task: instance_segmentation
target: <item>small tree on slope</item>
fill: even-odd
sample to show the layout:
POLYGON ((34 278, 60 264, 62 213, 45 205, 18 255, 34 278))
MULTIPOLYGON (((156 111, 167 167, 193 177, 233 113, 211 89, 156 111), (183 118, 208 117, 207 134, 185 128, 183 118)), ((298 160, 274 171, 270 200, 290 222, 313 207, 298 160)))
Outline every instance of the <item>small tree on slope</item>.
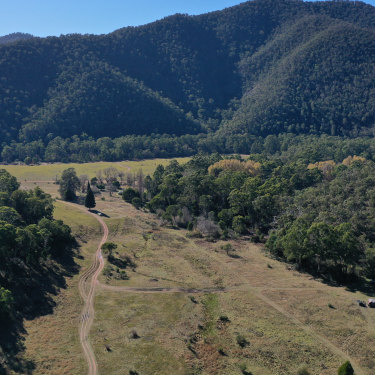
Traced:
POLYGON ((85 200, 85 207, 86 207, 90 210, 96 206, 95 198, 90 186, 90 183, 88 183, 87 188, 87 192, 85 200))
POLYGON ((354 371, 352 366, 350 362, 348 361, 343 364, 342 364, 338 370, 338 375, 354 375, 354 371))

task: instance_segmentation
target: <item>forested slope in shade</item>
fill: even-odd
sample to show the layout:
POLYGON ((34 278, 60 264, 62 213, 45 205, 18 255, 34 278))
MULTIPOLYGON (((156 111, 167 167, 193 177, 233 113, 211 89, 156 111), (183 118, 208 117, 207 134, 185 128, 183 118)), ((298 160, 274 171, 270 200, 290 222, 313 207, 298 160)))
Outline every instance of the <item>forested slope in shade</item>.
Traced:
POLYGON ((19 189, 20 183, 4 169, 0 169, 0 254, 1 258, 0 267, 0 374, 17 373, 29 373, 33 368, 33 362, 17 357, 23 348, 21 336, 26 333, 23 326, 25 318, 31 319, 51 312, 56 303, 51 298, 51 294, 56 294, 58 289, 66 286, 64 277, 76 272, 77 268, 72 257, 72 249, 75 244, 70 228, 61 221, 53 219, 53 202, 51 196, 45 193, 38 187, 29 191, 19 189))
POLYGON ((263 136, 283 132, 343 135, 353 136, 367 134, 374 125, 375 7, 361 2, 308 2, 285 0, 254 0, 224 10, 198 16, 176 15, 139 27, 127 27, 106 35, 85 35, 73 34, 60 37, 34 38, 0 46, 0 139, 1 143, 42 141, 46 143, 58 136, 65 138, 84 133, 95 138, 107 136, 116 137, 132 134, 193 134, 205 131, 216 132, 225 137, 235 134, 250 134, 263 136))

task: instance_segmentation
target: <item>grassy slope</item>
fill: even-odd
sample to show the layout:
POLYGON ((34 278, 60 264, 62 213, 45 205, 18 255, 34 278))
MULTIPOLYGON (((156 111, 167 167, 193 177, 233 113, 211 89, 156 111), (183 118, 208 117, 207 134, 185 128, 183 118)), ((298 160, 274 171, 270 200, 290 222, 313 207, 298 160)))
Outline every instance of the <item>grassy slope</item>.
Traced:
POLYGON ((114 286, 151 288, 160 287, 211 288, 224 287, 224 291, 211 293, 142 293, 128 290, 110 291, 102 287, 96 301, 97 314, 92 333, 92 337, 100 369, 109 374, 121 374, 133 369, 142 374, 241 374, 240 366, 245 366, 255 374, 295 374, 302 365, 306 364, 312 374, 333 374, 343 359, 322 343, 318 337, 310 333, 310 329, 328 339, 341 350, 353 357, 365 370, 365 374, 372 374, 375 354, 374 321, 375 311, 358 307, 354 300, 367 298, 363 294, 325 285, 307 275, 290 270, 284 264, 263 256, 262 248, 245 241, 236 241, 232 243, 239 258, 229 258, 221 248, 222 242, 212 243, 186 238, 186 231, 161 228, 157 225, 154 217, 136 210, 119 201, 112 210, 113 202, 106 201, 103 209, 112 217, 107 220, 110 230, 110 239, 119 245, 116 256, 129 255, 137 264, 136 272, 128 271, 131 280, 123 281, 101 277, 101 284, 114 286), (299 322, 290 319, 264 301, 262 296, 269 298, 279 306, 283 312, 297 318, 299 322), (251 344, 242 350, 236 342, 238 334, 243 335, 251 344), (135 340, 131 338, 131 332, 134 328, 142 338, 135 340), (230 323, 220 322, 220 315, 228 315, 230 323), (110 346, 112 352, 105 351, 105 345, 110 346), (197 304, 191 301, 190 296, 196 297, 197 304), (219 353, 220 348, 225 352, 224 356, 219 353))
MULTIPOLYGON (((77 286, 80 275, 76 275, 72 278, 66 278, 67 288, 60 291, 58 295, 53 297, 56 303, 54 314, 40 317, 32 321, 26 321, 25 326, 27 333, 25 342, 26 350, 26 356, 34 361, 36 365, 35 374, 62 375, 80 375, 86 372, 86 365, 81 350, 78 333, 78 324, 82 306, 77 286)), ((74 260, 83 268, 91 264, 93 250, 100 238, 100 227, 97 221, 78 210, 66 206, 60 202, 55 202, 54 218, 62 220, 71 227, 81 246, 80 252, 82 256, 74 260)))
MULTIPOLYGON (((212 243, 186 237, 186 231, 161 227, 154 216, 136 210, 116 197, 106 197, 106 201, 97 201, 98 208, 110 216, 106 221, 110 230, 110 239, 119 245, 116 256, 129 255, 137 264, 136 271, 126 270, 131 280, 125 281, 110 279, 102 276, 95 303, 96 315, 91 337, 101 374, 128 374, 131 369, 143 374, 241 374, 241 365, 256 374, 296 374, 299 367, 306 363, 311 374, 333 375, 343 359, 329 349, 313 334, 309 333, 306 327, 327 338, 340 349, 354 358, 368 375, 373 374, 375 366, 375 310, 358 308, 354 300, 367 298, 363 294, 325 285, 307 275, 290 270, 283 264, 264 256, 261 247, 241 240, 231 242, 239 258, 230 258, 221 248, 222 242, 212 243), (157 287, 200 288, 226 288, 212 293, 150 293, 121 290, 107 290, 104 286, 153 288, 157 287), (236 342, 237 335, 243 335, 251 344, 243 349, 236 342), (275 302, 282 312, 269 305, 262 296, 275 302), (131 330, 136 330, 141 338, 131 339, 131 330), (220 322, 221 315, 227 315, 230 322, 220 322), (281 313, 285 312, 298 319, 299 323, 281 313), (106 350, 105 345, 111 347, 111 353, 106 350)), ((28 334, 25 341, 27 357, 35 360, 37 367, 35 374, 83 374, 86 370, 78 340, 78 321, 81 308, 77 285, 77 276, 67 280, 67 288, 55 297, 57 305, 54 313, 26 323, 28 334)), ((99 237, 99 226, 93 219, 56 201, 55 217, 63 220, 71 226, 81 243, 83 259, 75 260, 85 268, 90 262, 99 237)), ((53 192, 57 185, 46 184, 53 192)))

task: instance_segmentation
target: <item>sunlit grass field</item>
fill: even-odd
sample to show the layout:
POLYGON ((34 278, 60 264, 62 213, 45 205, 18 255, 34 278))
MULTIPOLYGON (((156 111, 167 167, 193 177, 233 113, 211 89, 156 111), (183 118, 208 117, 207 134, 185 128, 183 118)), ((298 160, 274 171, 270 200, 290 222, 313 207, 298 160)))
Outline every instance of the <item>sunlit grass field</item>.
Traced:
MULTIPOLYGON (((150 160, 133 161, 111 162, 79 163, 70 163, 66 164, 62 163, 45 164, 28 166, 26 165, 4 165, 0 166, 16 177, 20 181, 54 181, 60 177, 63 170, 70 168, 75 168, 78 176, 84 174, 88 175, 91 178, 95 176, 98 171, 110 167, 115 167, 120 171, 126 173, 136 173, 140 169, 142 169, 144 174, 149 174, 153 172, 156 166, 160 164, 166 165, 173 159, 148 159, 150 160)), ((175 158, 181 163, 187 162, 190 158, 175 158)))

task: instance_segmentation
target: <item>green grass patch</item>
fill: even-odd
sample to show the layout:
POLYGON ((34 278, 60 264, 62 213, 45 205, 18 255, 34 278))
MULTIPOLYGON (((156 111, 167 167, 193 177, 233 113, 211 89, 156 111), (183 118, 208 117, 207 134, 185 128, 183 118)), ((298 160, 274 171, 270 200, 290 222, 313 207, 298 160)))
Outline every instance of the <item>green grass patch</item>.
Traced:
POLYGON ((205 336, 209 337, 210 336, 214 336, 216 333, 216 325, 219 314, 219 305, 218 296, 215 294, 207 294, 202 301, 204 308, 204 317, 205 321, 204 332, 205 336))

